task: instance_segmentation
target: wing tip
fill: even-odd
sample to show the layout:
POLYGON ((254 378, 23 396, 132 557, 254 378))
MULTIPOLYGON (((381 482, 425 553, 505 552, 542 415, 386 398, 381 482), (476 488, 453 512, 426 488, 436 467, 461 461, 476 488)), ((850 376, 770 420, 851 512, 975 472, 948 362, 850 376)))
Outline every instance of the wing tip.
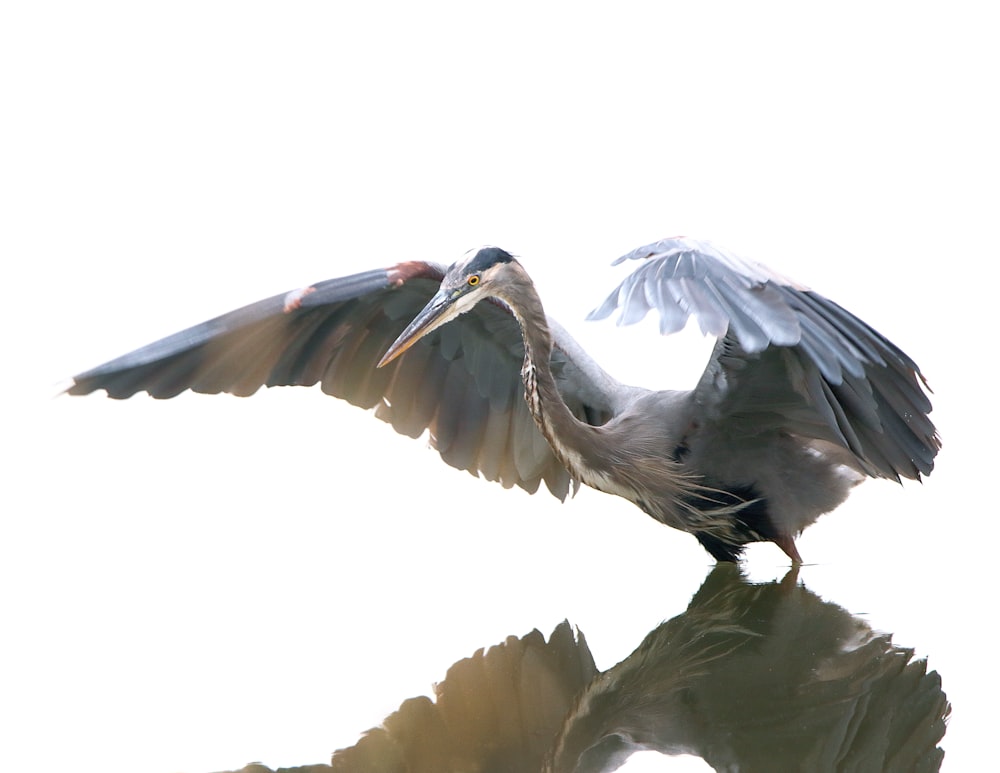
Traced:
POLYGON ((85 394, 85 392, 76 391, 81 383, 74 377, 72 378, 64 378, 51 385, 53 399, 67 394, 74 395, 85 394))

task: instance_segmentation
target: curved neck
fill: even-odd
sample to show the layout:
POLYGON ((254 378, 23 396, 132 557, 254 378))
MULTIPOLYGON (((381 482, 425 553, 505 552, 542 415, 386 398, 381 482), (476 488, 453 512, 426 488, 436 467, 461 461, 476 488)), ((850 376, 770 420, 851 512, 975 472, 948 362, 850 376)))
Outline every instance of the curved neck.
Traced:
POLYGON ((511 265, 507 291, 501 298, 511 310, 520 326, 525 352, 521 375, 525 389, 525 398, 534 420, 556 455, 575 477, 580 478, 582 451, 588 447, 582 435, 589 426, 576 419, 565 404, 554 379, 550 365, 553 341, 541 301, 530 278, 518 262, 511 265))
MULTIPOLYGON (((553 340, 541 302, 532 282, 519 263, 509 263, 503 293, 498 295, 512 311, 520 326, 525 352, 522 374, 527 404, 535 422, 557 458, 575 479, 603 491, 625 497, 657 519, 681 529, 690 530, 691 518, 706 518, 692 502, 697 498, 705 499, 703 491, 680 467, 679 462, 655 452, 655 445, 634 443, 626 426, 614 421, 598 428, 577 420, 562 399, 550 366, 553 340)), ((718 519, 719 510, 711 510, 707 520, 718 519)))

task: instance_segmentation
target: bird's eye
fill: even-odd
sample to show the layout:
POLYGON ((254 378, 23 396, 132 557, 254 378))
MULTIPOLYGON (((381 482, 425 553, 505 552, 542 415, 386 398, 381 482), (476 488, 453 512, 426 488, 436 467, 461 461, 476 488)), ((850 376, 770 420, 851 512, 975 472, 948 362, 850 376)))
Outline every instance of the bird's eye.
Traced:
POLYGON ((480 281, 480 277, 477 273, 473 275, 469 276, 467 281, 469 286, 474 286, 478 285, 480 281))

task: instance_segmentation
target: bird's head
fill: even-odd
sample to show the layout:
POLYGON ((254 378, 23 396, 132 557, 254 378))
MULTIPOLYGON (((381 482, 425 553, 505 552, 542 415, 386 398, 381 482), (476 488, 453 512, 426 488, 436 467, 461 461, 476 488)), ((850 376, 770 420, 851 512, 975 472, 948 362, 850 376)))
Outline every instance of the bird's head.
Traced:
POLYGON ((384 366, 399 356, 424 336, 458 316, 470 310, 481 300, 487 297, 499 295, 509 271, 516 261, 511 254, 498 247, 486 246, 471 251, 450 266, 442 280, 439 290, 390 347, 380 361, 378 367, 384 366))

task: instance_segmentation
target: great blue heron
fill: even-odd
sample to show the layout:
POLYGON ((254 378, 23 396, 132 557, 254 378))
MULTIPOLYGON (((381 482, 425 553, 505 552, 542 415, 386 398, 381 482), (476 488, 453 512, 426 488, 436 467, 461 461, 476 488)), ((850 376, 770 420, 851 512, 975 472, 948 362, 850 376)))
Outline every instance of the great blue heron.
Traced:
POLYGON ((154 397, 171 397, 183 391, 250 395, 262 386, 320 384, 325 392, 366 408, 412 438, 426 431, 447 464, 533 493, 542 481, 561 500, 581 483, 628 499, 658 521, 693 534, 716 560, 736 561, 747 542, 773 541, 796 563, 801 561, 793 539, 820 515, 837 507, 864 476, 919 479, 931 472, 940 441, 931 420, 925 380, 914 362, 891 342, 837 304, 768 270, 700 241, 674 237, 635 250, 619 259, 642 262, 590 317, 603 318, 620 308, 622 323, 634 323, 655 308, 664 334, 680 330, 691 317, 718 340, 703 376, 691 391, 654 391, 620 383, 605 372, 564 329, 546 315, 529 275, 512 255, 496 246, 475 249, 448 268, 417 260, 328 281, 252 304, 181 332, 76 376, 68 393, 83 394, 100 389, 119 399, 145 390, 154 397))

